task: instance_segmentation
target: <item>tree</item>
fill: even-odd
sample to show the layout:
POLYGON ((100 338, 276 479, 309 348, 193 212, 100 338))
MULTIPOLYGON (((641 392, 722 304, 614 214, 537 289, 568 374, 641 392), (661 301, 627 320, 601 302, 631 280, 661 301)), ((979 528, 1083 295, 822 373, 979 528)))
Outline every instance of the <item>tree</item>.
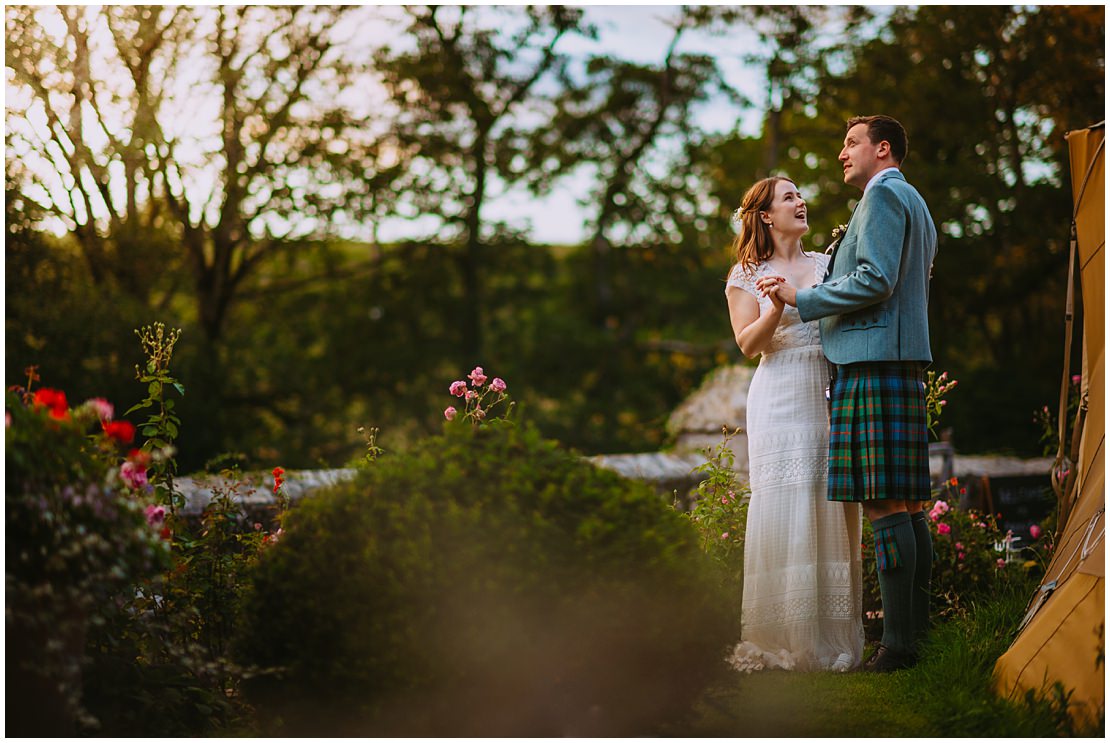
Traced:
POLYGON ((550 190, 561 176, 585 167, 596 174, 592 196, 596 209, 588 242, 593 262, 593 320, 599 328, 611 322, 614 305, 611 249, 615 241, 629 244, 671 240, 680 234, 680 225, 705 212, 705 205, 685 177, 692 154, 705 136, 694 116, 697 104, 707 101, 714 92, 738 101, 736 93, 723 81, 713 57, 676 51, 684 35, 704 22, 696 12, 686 9, 673 23, 674 33, 659 66, 639 64, 608 56, 595 56, 586 61, 582 82, 568 78, 557 101, 553 125, 537 132, 538 138, 533 154, 536 168, 529 181, 537 194, 550 190))
POLYGON ((581 11, 560 6, 543 7, 529 6, 521 9, 423 6, 407 8, 406 28, 396 43, 385 46, 375 57, 375 66, 388 90, 396 113, 393 127, 398 147, 413 164, 399 184, 397 212, 436 217, 442 228, 435 237, 437 242, 462 244, 458 259, 466 299, 460 322, 463 348, 477 358, 482 355, 484 302, 481 272, 485 243, 504 226, 489 224, 482 213, 488 198, 498 187, 506 188, 524 176, 529 130, 545 125, 543 82, 557 73, 567 61, 555 50, 561 40, 571 34, 592 34, 581 22, 581 11))
POLYGON ((351 11, 321 7, 168 7, 112 6, 99 10, 76 6, 39 7, 17 6, 6 9, 8 88, 25 108, 12 116, 7 157, 27 161, 23 193, 43 206, 54 224, 62 224, 80 248, 94 283, 108 284, 155 307, 166 308, 178 294, 180 277, 189 276, 198 319, 208 341, 218 340, 237 294, 266 257, 306 239, 329 234, 343 217, 364 209, 381 180, 362 178, 367 170, 380 179, 382 143, 368 136, 365 118, 342 104, 341 90, 353 80, 354 71, 340 56, 332 28, 351 11))

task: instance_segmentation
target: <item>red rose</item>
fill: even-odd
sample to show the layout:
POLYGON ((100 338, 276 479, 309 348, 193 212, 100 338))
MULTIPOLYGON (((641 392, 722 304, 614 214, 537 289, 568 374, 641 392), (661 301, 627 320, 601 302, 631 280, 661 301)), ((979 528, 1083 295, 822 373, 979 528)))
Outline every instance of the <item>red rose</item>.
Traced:
POLYGON ((119 420, 104 423, 103 428, 104 432, 108 437, 116 440, 123 444, 129 444, 133 441, 135 433, 135 426, 126 420, 119 420))
POLYGON ((58 419, 65 419, 67 415, 68 406, 64 392, 50 388, 41 388, 35 392, 34 399, 34 403, 35 407, 45 407, 49 409, 52 417, 58 419))
POLYGON ((150 454, 139 449, 131 449, 127 456, 127 460, 132 462, 136 465, 145 469, 150 466, 152 459, 150 454))

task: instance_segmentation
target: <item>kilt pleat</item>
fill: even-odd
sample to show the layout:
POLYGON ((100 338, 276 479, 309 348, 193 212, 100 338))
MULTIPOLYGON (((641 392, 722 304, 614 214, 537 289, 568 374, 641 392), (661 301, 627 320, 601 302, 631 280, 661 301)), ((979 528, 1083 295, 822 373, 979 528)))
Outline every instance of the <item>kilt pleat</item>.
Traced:
POLYGON ((830 426, 828 499, 838 501, 866 501, 890 499, 927 500, 931 498, 930 487, 925 395, 921 364, 914 362, 874 362, 839 366, 830 389, 830 426))

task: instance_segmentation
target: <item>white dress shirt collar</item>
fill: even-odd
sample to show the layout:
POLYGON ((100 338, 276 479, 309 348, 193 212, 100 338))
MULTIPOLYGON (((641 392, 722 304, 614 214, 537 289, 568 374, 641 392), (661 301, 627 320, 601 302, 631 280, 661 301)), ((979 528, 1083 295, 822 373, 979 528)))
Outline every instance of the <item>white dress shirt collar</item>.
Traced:
POLYGON ((865 187, 863 194, 866 195, 867 192, 882 174, 888 171, 893 170, 898 170, 898 168, 894 166, 890 166, 881 170, 874 175, 872 177, 868 182, 865 187))

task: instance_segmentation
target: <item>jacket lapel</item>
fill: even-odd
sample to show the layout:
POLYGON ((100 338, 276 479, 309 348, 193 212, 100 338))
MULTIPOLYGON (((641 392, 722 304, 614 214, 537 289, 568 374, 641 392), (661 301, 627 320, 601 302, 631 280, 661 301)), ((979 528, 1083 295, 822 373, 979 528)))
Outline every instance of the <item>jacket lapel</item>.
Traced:
POLYGON ((862 200, 853 208, 849 221, 843 233, 838 239, 830 256, 830 260, 826 269, 823 281, 827 281, 830 276, 831 276, 837 255, 840 251, 840 246, 847 237, 852 225, 856 213, 862 200))

